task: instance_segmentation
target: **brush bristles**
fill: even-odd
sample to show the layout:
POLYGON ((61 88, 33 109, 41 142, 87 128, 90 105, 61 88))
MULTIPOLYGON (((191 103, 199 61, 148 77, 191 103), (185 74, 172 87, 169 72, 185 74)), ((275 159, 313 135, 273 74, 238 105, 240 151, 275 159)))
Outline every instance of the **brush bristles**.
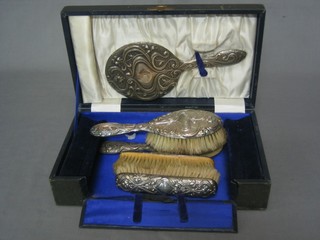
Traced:
POLYGON ((207 136, 195 138, 177 139, 179 138, 171 138, 151 133, 147 135, 146 143, 151 146, 157 151, 159 152, 176 154, 195 155, 202 155, 208 153, 214 152, 216 154, 221 151, 222 147, 226 142, 227 136, 226 132, 224 128, 221 128, 214 133, 207 136))
POLYGON ((121 153, 119 158, 114 165, 114 170, 117 175, 123 173, 147 174, 154 175, 172 177, 178 177, 201 178, 211 179, 218 182, 220 176, 219 172, 215 169, 213 160, 207 157, 192 156, 174 155, 166 155, 150 153, 141 153, 128 152, 124 153, 121 153))

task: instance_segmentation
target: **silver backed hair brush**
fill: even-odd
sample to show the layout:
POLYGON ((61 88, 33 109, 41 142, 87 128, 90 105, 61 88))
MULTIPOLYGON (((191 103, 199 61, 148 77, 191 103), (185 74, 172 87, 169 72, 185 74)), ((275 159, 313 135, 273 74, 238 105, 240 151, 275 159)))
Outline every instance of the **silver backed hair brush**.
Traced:
POLYGON ((169 113, 155 119, 147 123, 133 124, 105 123, 101 123, 94 126, 90 130, 92 135, 99 137, 105 137, 140 131, 144 131, 148 132, 146 143, 148 147, 158 152, 165 153, 191 155, 202 155, 206 154, 214 156, 221 151, 227 139, 226 131, 223 127, 221 118, 211 112, 200 110, 186 109, 169 113))

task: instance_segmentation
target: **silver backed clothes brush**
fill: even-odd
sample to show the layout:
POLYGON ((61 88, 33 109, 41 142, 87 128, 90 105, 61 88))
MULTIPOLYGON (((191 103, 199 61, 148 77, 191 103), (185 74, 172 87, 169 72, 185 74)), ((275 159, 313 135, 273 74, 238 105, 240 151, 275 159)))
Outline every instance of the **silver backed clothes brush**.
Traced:
MULTIPOLYGON (((116 50, 108 59, 105 68, 105 72, 107 80, 112 87, 119 93, 129 98, 140 100, 149 101, 162 97, 171 91, 177 84, 182 73, 191 69, 198 67, 197 61, 193 60, 189 62, 183 62, 167 49, 159 44, 145 42, 139 43, 139 42, 126 45, 116 50)), ((200 52, 204 67, 209 68, 227 66, 239 63, 246 57, 246 52, 238 49, 223 50, 215 54, 211 51, 205 52, 200 52)))
POLYGON ((131 124, 107 123, 101 123, 93 126, 90 131, 93 136, 102 137, 107 137, 134 132, 143 131, 148 132, 146 140, 146 144, 150 146, 150 150, 164 153, 193 155, 215 155, 221 151, 227 140, 226 130, 223 127, 222 119, 212 112, 192 109, 185 109, 182 110, 171 112, 154 119, 147 123, 131 124))
POLYGON ((211 158, 199 156, 173 155, 167 154, 139 153, 127 152, 129 153, 121 153, 118 159, 113 166, 114 172, 116 176, 116 185, 123 190, 135 193, 144 193, 166 195, 180 195, 194 197, 208 197, 216 193, 219 180, 220 174, 215 167, 214 162, 211 158))

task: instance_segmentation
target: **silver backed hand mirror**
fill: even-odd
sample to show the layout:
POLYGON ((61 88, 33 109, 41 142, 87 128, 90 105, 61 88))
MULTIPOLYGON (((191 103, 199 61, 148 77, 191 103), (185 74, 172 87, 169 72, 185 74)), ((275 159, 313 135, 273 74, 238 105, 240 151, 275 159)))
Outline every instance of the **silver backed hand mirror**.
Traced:
MULTIPOLYGON (((182 72, 198 67, 196 60, 188 62, 183 62, 177 58, 174 54, 164 47, 154 43, 131 43, 116 50, 109 58, 106 64, 105 72, 107 80, 114 89, 121 94, 129 98, 140 100, 149 101, 162 97, 171 91, 177 84, 182 72)), ((220 51, 213 56, 212 51, 201 53, 204 66, 208 68, 232 65, 241 62, 246 56, 246 52, 241 50, 233 49, 220 51)))

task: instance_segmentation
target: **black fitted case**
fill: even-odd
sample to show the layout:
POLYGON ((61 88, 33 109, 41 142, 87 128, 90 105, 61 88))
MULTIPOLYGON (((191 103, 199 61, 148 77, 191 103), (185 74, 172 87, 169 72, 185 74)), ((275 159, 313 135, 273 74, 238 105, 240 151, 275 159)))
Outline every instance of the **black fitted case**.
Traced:
MULTIPOLYGON (((265 16, 265 8, 261 5, 182 5, 154 6, 144 5, 142 6, 86 6, 66 7, 61 11, 61 16, 74 87, 76 92, 81 92, 78 82, 77 69, 68 19, 69 16, 96 15, 160 15, 209 14, 252 14, 257 16, 257 26, 255 44, 255 52, 250 90, 250 96, 245 99, 246 112, 250 113, 248 117, 235 121, 225 121, 224 126, 233 137, 226 146, 229 156, 228 167, 229 189, 232 201, 237 209, 263 209, 267 207, 271 183, 258 125, 255 113, 255 105, 264 26, 265 16)), ((97 156, 101 140, 90 135, 89 128, 97 123, 85 117, 80 113, 90 111, 91 103, 83 103, 80 93, 76 102, 76 113, 69 129, 49 178, 54 198, 57 205, 75 205, 82 206, 91 195, 91 187, 94 170, 97 166, 97 156)), ((193 108, 214 111, 214 98, 162 98, 149 102, 144 102, 123 98, 121 104, 121 112, 147 112, 152 111, 167 112, 185 108, 193 108)), ((235 210, 235 223, 232 231, 237 231, 235 210)), ((133 229, 137 225, 133 224, 133 229)))

